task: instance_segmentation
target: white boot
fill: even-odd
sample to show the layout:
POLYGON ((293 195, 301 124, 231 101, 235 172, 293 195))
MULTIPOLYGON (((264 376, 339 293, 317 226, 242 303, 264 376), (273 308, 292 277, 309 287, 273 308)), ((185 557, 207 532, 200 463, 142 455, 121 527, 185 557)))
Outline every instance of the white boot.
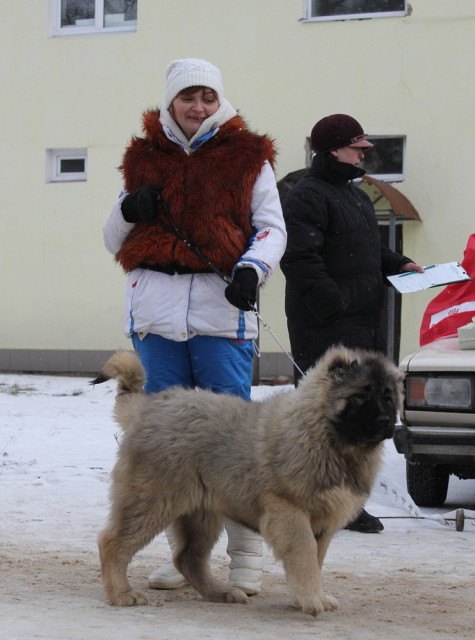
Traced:
POLYGON ((227 521, 225 525, 228 537, 228 541, 227 552, 231 559, 230 568, 229 583, 233 586, 241 588, 247 595, 254 595, 260 592, 263 566, 263 539, 260 535, 241 525, 227 521))
MULTIPOLYGON (((154 589, 178 589, 188 584, 182 574, 177 571, 172 561, 169 561, 150 575, 148 579, 148 587, 154 589)), ((164 530, 173 555, 175 548, 175 542, 174 540, 171 525, 164 530)))

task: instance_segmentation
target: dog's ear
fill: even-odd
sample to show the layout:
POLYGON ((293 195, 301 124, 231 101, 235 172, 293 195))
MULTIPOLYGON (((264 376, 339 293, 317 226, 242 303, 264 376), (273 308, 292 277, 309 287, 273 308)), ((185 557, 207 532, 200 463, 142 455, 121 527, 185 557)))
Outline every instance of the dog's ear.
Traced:
POLYGON ((349 359, 341 356, 334 359, 328 369, 328 374, 335 379, 340 379, 349 374, 353 373, 357 369, 358 365, 358 361, 355 359, 349 359))

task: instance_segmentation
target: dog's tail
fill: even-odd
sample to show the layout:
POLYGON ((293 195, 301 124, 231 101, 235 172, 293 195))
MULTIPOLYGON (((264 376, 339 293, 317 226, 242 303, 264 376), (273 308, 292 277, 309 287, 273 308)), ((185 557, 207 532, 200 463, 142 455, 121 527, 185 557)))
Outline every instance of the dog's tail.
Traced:
POLYGON ((125 394, 138 393, 142 391, 145 380, 145 373, 142 365, 135 353, 127 351, 119 351, 106 362, 97 376, 90 384, 99 384, 107 381, 111 379, 117 379, 118 385, 117 392, 117 396, 125 394))
POLYGON ((140 410, 141 401, 144 396, 143 391, 143 387, 145 380, 145 373, 142 365, 135 353, 127 351, 119 351, 107 361, 91 384, 99 384, 107 381, 111 379, 116 379, 118 383, 114 411, 114 416, 119 425, 125 430, 132 424, 138 410, 140 410))

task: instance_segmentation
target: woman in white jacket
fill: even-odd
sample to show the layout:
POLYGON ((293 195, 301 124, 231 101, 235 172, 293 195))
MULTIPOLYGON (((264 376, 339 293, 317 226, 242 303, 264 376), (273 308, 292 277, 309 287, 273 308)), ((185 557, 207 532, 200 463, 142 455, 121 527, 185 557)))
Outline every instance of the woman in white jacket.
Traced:
MULTIPOLYGON (((145 392, 156 392, 176 384, 234 394, 249 400, 252 381, 253 340, 258 334, 257 318, 253 311, 258 290, 278 264, 285 249, 286 233, 273 168, 275 152, 272 140, 248 130, 243 120, 224 97, 221 75, 216 67, 203 60, 191 58, 173 61, 166 70, 165 100, 161 110, 148 110, 143 117, 144 137, 134 137, 125 151, 121 168, 124 179, 124 193, 115 204, 104 228, 105 245, 128 274, 125 328, 144 366, 147 378, 145 392)), ((260 590, 262 567, 262 538, 240 525, 227 522, 228 552, 231 558, 230 583, 252 594, 260 590)), ((149 576, 151 588, 175 588, 184 584, 184 578, 169 563, 149 576)), ((173 549, 172 535, 166 532, 173 549)))

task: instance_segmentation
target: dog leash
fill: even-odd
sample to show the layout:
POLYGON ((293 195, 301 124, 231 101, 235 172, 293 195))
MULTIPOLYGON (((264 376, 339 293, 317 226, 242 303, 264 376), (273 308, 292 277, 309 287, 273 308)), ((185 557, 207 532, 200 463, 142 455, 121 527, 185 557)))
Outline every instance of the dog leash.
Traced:
POLYGON ((263 320, 256 307, 252 306, 251 310, 261 324, 264 330, 268 332, 284 353, 289 359, 293 365, 304 378, 305 374, 302 370, 298 365, 290 353, 288 352, 275 335, 271 329, 268 323, 263 320))
MULTIPOLYGON (((157 223, 161 224, 166 230, 171 232, 189 248, 204 263, 227 284, 231 283, 232 279, 215 266, 201 251, 197 246, 193 244, 185 237, 176 224, 167 202, 163 198, 160 194, 157 198, 168 220, 168 226, 161 220, 157 218, 157 223)), ((254 305, 250 305, 252 311, 262 326, 271 336, 301 375, 305 377, 305 374, 295 361, 291 354, 284 347, 272 331, 268 323, 263 319, 254 305)), ((256 351, 257 357, 260 357, 260 352, 256 351)))
POLYGON ((159 193, 157 199, 166 215, 168 222, 168 226, 164 221, 159 218, 154 222, 161 225, 166 230, 172 233, 180 240, 205 264, 215 273, 228 284, 233 280, 219 269, 204 255, 198 247, 190 242, 183 234, 178 227, 172 215, 168 204, 159 193))

